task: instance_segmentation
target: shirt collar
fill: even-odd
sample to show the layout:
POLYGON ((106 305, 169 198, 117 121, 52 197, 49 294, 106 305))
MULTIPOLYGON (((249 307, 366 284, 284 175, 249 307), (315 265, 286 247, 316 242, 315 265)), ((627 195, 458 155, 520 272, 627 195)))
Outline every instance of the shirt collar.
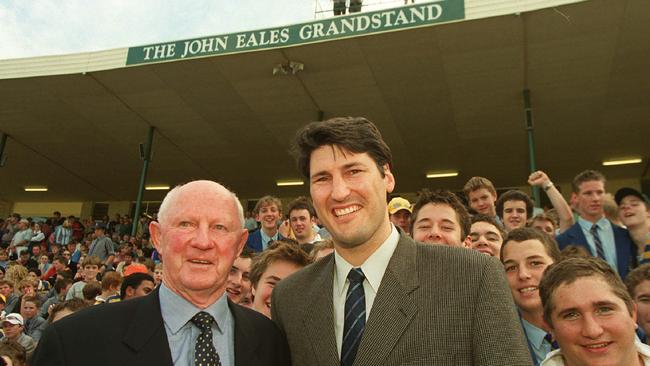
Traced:
POLYGON ((521 319, 528 339, 535 347, 536 349, 540 349, 545 339, 547 332, 543 330, 528 322, 522 317, 521 319))
POLYGON ((278 240, 279 238, 279 230, 271 237, 269 237, 260 227, 260 231, 262 240, 263 243, 267 243, 272 240, 278 240))
MULTIPOLYGON (((581 227, 586 231, 590 231, 594 223, 591 222, 586 220, 580 216, 578 218, 578 222, 581 227)), ((609 221, 603 216, 594 224, 597 224, 599 229, 602 230, 607 229, 609 221)))
MULTIPOLYGON (((397 230, 391 223, 391 232, 387 238, 374 253, 372 253, 360 267, 373 290, 376 294, 386 269, 400 238, 397 230)), ((337 294, 342 295, 349 271, 354 267, 348 262, 335 250, 334 254, 335 258, 335 276, 334 285, 337 294)))
POLYGON ((205 309, 200 309, 182 297, 170 290, 163 282, 160 286, 159 295, 163 320, 168 326, 172 333, 175 334, 186 324, 190 321, 195 314, 201 311, 207 312, 215 319, 218 331, 223 334, 224 330, 223 326, 227 318, 229 311, 227 299, 227 295, 225 291, 219 299, 205 309))

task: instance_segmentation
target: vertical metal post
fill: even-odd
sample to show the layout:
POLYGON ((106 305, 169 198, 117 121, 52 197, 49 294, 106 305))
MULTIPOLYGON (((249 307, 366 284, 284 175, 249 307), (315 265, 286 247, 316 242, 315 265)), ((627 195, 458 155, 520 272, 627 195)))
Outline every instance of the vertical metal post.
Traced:
POLYGON ((8 135, 4 133, 0 133, 0 166, 1 168, 4 164, 4 148, 5 148, 8 135))
MULTIPOLYGON (((530 96, 530 89, 523 89, 524 104, 525 120, 528 139, 529 161, 530 173, 537 171, 536 164, 535 148, 534 139, 534 130, 533 119, 530 96)), ((535 186, 532 189, 533 197, 536 207, 541 207, 539 187, 535 186)))
POLYGON ((132 226, 131 236, 135 236, 138 228, 141 209, 142 200, 143 192, 145 188, 146 178, 151 157, 151 149, 153 140, 153 136, 155 128, 151 125, 149 128, 146 144, 144 148, 143 167, 141 173, 138 192, 132 226))

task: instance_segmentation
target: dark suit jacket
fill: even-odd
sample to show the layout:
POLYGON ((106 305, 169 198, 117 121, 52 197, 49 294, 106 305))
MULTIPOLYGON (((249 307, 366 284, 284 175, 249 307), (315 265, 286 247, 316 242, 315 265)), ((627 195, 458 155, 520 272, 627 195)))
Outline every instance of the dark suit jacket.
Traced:
MULTIPOLYGON (((31 365, 36 366, 85 366, 89 365, 98 366, 140 366, 145 365, 172 366, 171 354, 160 309, 158 290, 147 296, 116 303, 98 305, 85 309, 49 325, 37 347, 31 365)), ((264 316, 251 310, 229 302, 229 306, 235 321, 235 366, 264 365, 273 365, 282 366, 290 364, 286 340, 274 324, 264 316)))
MULTIPOLYGON (((255 252, 259 252, 263 251, 261 233, 261 229, 257 229, 249 234, 246 244, 251 250, 255 252)), ((283 235, 279 235, 279 240, 284 239, 283 235)))
MULTIPOLYGON (((418 244, 409 238, 402 236, 389 263, 372 307, 356 357, 355 366, 405 365, 486 365, 531 366, 531 359, 501 263, 497 260, 472 250, 443 246, 418 244)), ((272 317, 287 335, 293 366, 340 366, 335 336, 333 313, 333 290, 334 256, 330 255, 281 281, 274 290, 272 300, 272 317)))
MULTIPOLYGON (((628 231, 612 223, 615 242, 617 259, 617 269, 620 276, 625 278, 630 268, 636 267, 637 257, 637 252, 636 247, 630 236, 628 231)), ((595 255, 591 250, 587 240, 578 222, 576 223, 566 231, 556 237, 560 250, 564 249, 569 245, 574 245, 583 247, 589 252, 595 255)))

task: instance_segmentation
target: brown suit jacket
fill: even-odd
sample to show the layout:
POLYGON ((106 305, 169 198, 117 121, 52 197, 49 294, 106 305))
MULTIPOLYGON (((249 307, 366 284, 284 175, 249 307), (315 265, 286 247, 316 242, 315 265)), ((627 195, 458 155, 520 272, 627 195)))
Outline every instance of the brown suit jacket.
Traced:
MULTIPOLYGON (((531 359, 501 263, 478 252, 466 249, 418 244, 408 237, 402 236, 386 270, 369 316, 355 362, 355 366, 401 365, 531 365, 531 359)), ((333 306, 333 290, 334 256, 331 255, 283 280, 274 290, 272 301, 272 317, 287 336, 293 366, 340 366, 334 331, 333 306)))

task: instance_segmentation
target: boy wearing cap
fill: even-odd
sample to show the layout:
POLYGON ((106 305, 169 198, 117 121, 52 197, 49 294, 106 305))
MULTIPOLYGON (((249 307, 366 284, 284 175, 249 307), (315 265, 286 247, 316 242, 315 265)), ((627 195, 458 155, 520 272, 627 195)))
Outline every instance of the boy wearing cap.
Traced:
POLYGON ((411 205, 409 201, 401 197, 395 197, 389 202, 388 207, 389 217, 391 222, 397 227, 403 231, 405 235, 410 235, 410 220, 412 212, 411 205))
POLYGON ((4 336, 0 341, 1 342, 15 341, 24 347, 27 353, 27 359, 29 360, 36 347, 37 343, 34 339, 23 332, 24 328, 24 324, 23 317, 19 314, 15 313, 11 313, 4 318, 2 322, 2 328, 4 336))
POLYGON ((632 188, 624 187, 617 191, 614 198, 619 208, 619 217, 621 221, 627 228, 631 237, 638 249, 638 253, 643 253, 643 257, 640 263, 650 263, 650 247, 646 247, 650 244, 650 201, 646 195, 632 188))

